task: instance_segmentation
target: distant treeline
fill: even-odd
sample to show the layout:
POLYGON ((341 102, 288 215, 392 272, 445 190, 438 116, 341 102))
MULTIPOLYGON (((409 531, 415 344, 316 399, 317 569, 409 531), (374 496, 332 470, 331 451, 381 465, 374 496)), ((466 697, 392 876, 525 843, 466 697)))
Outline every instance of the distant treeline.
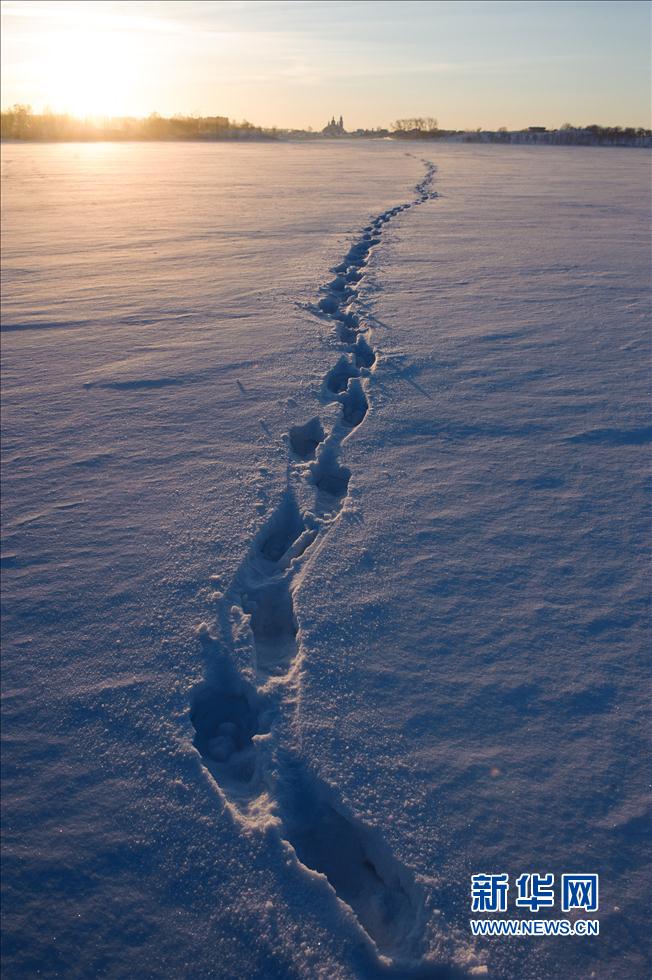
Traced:
POLYGON ((520 131, 509 131, 504 127, 496 131, 481 130, 469 131, 439 129, 437 119, 430 117, 417 117, 396 120, 389 129, 358 129, 353 132, 344 131, 315 133, 311 130, 287 130, 257 127, 246 121, 237 122, 224 116, 208 116, 204 117, 177 115, 167 118, 154 113, 145 118, 126 117, 99 119, 79 119, 70 115, 47 112, 37 114, 27 105, 16 105, 1 114, 1 139, 46 141, 211 140, 275 139, 284 138, 307 139, 382 138, 437 140, 507 144, 526 143, 571 145, 652 146, 652 131, 641 128, 603 127, 596 125, 577 127, 568 123, 553 131, 536 125, 520 131))
POLYGON ((595 124, 579 128, 567 122, 558 129, 549 130, 541 126, 531 126, 524 130, 510 131, 503 127, 496 131, 478 129, 474 131, 443 130, 438 128, 436 119, 398 119, 394 124, 391 134, 394 138, 413 139, 442 139, 467 142, 504 143, 537 143, 557 145, 598 145, 651 146, 652 131, 644 128, 603 127, 595 124))
POLYGON ((238 122, 222 116, 197 117, 177 115, 166 119, 155 112, 143 119, 130 117, 99 119, 79 119, 71 115, 48 112, 34 114, 29 106, 17 105, 1 113, 1 127, 0 134, 2 139, 55 141, 124 140, 204 140, 219 139, 274 138, 277 130, 265 130, 246 121, 238 122))

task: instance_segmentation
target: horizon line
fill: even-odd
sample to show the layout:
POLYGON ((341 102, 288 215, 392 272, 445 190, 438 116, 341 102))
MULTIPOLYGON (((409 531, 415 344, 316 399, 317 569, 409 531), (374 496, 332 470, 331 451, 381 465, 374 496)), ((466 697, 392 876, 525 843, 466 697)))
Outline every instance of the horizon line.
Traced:
MULTIPOLYGON (((330 120, 321 128, 256 124, 246 119, 238 120, 222 113, 201 114, 177 112, 170 115, 164 115, 155 110, 145 115, 133 115, 121 113, 88 113, 83 115, 70 111, 53 109, 47 105, 37 112, 29 103, 15 102, 9 106, 0 108, 0 112, 3 116, 15 114, 21 110, 27 116, 39 117, 64 118, 85 125, 105 124, 112 122, 127 122, 144 123, 151 120, 171 121, 226 121, 226 126, 231 129, 250 128, 264 132, 307 133, 320 136, 330 125, 330 120)), ((640 130, 650 134, 650 127, 643 124, 626 126, 619 123, 587 123, 577 124, 566 121, 553 127, 530 123, 514 128, 505 126, 490 128, 481 126, 463 128, 437 125, 437 119, 428 119, 436 124, 429 128, 415 126, 409 131, 460 133, 494 132, 517 133, 535 130, 542 132, 556 132, 564 130, 586 130, 594 127, 610 130, 640 130)), ((425 122, 428 117, 409 117, 395 120, 388 125, 362 126, 351 130, 341 129, 341 135, 352 135, 363 132, 401 132, 396 124, 402 122, 425 122)))

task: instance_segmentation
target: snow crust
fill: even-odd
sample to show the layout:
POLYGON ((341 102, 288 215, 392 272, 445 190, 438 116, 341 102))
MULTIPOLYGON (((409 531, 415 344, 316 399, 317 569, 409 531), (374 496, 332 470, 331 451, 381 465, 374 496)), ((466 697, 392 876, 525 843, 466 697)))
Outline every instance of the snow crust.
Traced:
POLYGON ((281 977, 465 976, 521 977, 646 975, 644 899, 645 453, 649 439, 644 352, 648 295, 647 154, 624 150, 436 146, 331 144, 3 146, 3 481, 5 969, 12 976, 281 977), (469 874, 479 871, 574 871, 601 873, 601 938, 473 945, 467 930, 469 874))

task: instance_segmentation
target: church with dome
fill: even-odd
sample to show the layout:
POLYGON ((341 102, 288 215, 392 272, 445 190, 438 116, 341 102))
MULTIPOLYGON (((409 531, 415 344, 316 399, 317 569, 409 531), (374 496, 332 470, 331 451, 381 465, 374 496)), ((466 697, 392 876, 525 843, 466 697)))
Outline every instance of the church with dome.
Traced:
POLYGON ((332 136, 340 136, 345 135, 345 131, 343 121, 343 117, 340 115, 338 122, 333 115, 331 120, 322 130, 323 135, 332 136))

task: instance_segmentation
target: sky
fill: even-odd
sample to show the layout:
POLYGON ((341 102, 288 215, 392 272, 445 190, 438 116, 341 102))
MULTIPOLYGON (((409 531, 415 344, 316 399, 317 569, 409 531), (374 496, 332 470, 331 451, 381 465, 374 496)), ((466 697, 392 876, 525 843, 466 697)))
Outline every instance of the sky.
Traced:
POLYGON ((265 126, 321 129, 331 116, 343 114, 346 129, 386 127, 399 117, 435 116, 441 128, 519 128, 529 125, 593 124, 650 127, 650 46, 651 8, 648 0, 583 0, 418 2, 385 0, 275 0, 106 2, 8 0, 2 3, 2 107, 18 103, 81 115, 127 115, 172 114, 223 115, 265 126))

